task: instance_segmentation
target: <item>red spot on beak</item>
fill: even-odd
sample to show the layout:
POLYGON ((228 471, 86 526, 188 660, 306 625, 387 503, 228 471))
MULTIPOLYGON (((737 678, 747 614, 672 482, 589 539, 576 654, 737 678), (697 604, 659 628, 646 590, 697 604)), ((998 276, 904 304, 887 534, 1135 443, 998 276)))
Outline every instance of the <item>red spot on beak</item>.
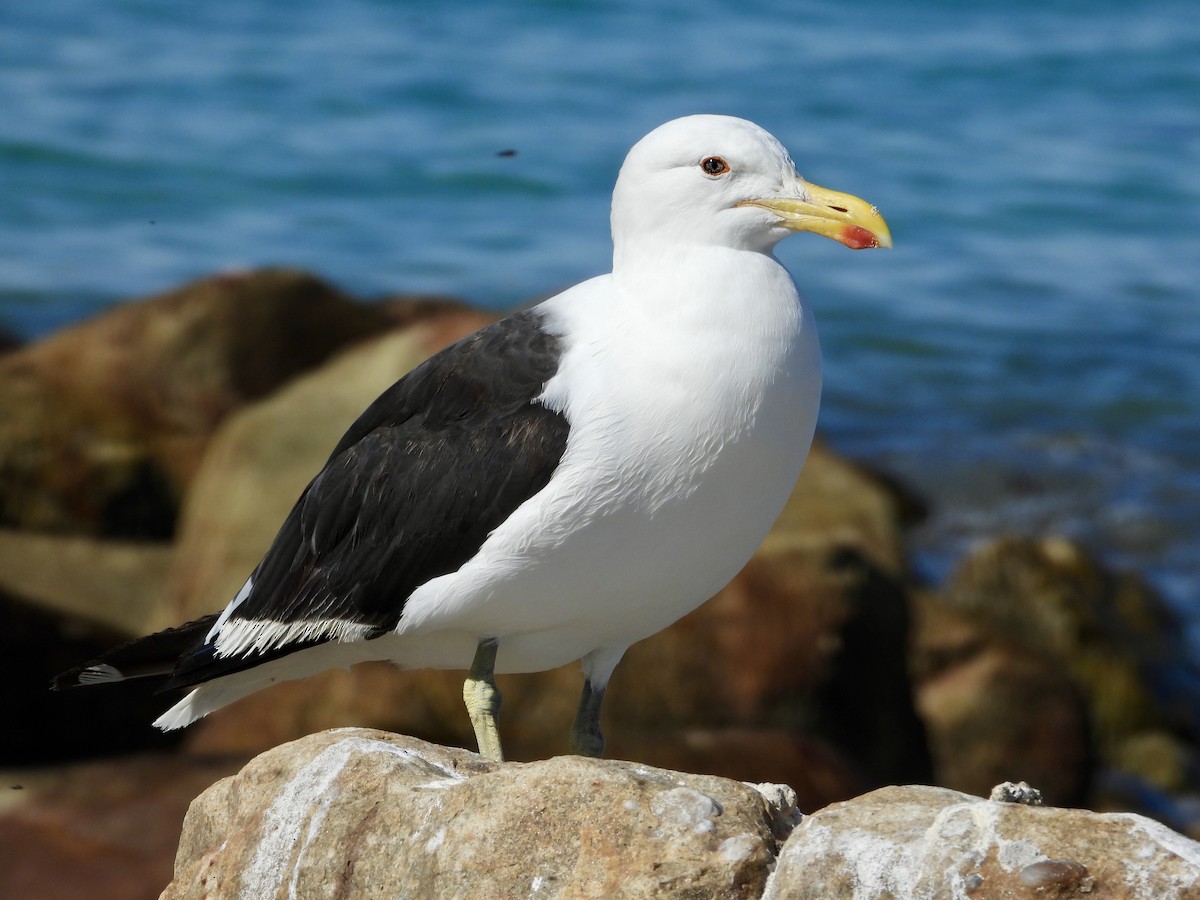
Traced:
POLYGON ((848 225, 843 228, 839 238, 840 242, 852 249, 868 249, 878 247, 878 241, 875 235, 863 227, 856 225, 848 225))

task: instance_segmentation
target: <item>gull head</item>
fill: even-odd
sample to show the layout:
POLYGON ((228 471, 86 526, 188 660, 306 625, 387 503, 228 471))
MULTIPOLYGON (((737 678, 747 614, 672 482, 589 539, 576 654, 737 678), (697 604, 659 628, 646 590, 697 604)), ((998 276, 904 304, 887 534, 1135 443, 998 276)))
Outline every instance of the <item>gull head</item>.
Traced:
POLYGON ((892 246, 888 227, 876 208, 857 197, 813 185, 798 175, 787 151, 776 138, 752 122, 729 116, 695 115, 669 121, 646 135, 629 151, 618 177, 612 203, 612 230, 618 253, 626 241, 641 244, 678 243, 767 252, 786 235, 803 230, 823 235, 855 249, 892 246))

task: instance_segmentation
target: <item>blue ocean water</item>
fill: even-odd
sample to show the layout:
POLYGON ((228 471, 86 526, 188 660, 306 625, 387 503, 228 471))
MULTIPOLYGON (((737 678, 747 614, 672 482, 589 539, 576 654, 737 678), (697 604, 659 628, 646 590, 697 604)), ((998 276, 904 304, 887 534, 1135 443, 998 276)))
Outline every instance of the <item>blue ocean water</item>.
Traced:
POLYGON ((1200 25, 1192 0, 1061 2, 820 2, 677 0, 524 3, 247 0, 233 4, 62 1, 5 5, 0 28, 0 325, 32 338, 123 299, 224 269, 272 264, 305 266, 362 295, 419 290, 457 295, 493 308, 507 308, 608 268, 607 204, 612 182, 627 146, 662 120, 705 110, 755 119, 784 140, 807 178, 869 198, 887 215, 897 243, 893 252, 852 253, 830 242, 797 236, 779 250, 819 314, 828 368, 822 428, 836 447, 899 473, 929 496, 936 514, 915 537, 924 569, 939 577, 972 539, 1001 532, 1070 534, 1112 562, 1144 571, 1200 627, 1200 25))

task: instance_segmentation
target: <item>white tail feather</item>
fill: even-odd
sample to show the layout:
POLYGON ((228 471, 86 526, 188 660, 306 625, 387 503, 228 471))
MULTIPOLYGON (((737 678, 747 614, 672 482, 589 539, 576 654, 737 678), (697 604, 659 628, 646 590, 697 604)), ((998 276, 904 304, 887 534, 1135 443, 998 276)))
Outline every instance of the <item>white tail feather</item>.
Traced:
POLYGON ((279 682, 303 678, 331 668, 348 667, 358 662, 391 658, 386 639, 370 642, 354 641, 346 643, 335 641, 298 651, 283 657, 265 662, 246 670, 219 677, 196 687, 155 721, 154 725, 162 730, 179 729, 216 710, 250 694, 279 682))

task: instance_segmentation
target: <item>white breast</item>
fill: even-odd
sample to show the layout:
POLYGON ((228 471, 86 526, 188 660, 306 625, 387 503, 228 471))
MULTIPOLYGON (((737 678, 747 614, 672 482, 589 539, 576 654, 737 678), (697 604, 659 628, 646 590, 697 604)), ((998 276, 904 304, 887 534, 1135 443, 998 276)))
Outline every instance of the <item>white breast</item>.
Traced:
MULTIPOLYGON (((785 270, 770 256, 740 253, 725 269, 706 260, 703 279, 687 285, 664 275, 650 294, 643 276, 638 297, 623 293, 618 279, 603 275, 555 298, 542 307, 567 344, 559 372, 546 387, 544 402, 565 412, 572 427, 567 451, 550 484, 492 533, 477 557, 458 572, 426 583, 411 596, 397 632, 424 635, 442 629, 501 638, 498 671, 534 671, 564 664, 600 647, 627 645, 656 632, 698 606, 730 580, 756 550, 784 505, 806 456, 814 431, 820 388, 820 353, 813 322, 785 270)), ((424 659, 421 665, 461 665, 465 663, 424 659)), ((451 641, 458 655, 470 641, 451 641)))

